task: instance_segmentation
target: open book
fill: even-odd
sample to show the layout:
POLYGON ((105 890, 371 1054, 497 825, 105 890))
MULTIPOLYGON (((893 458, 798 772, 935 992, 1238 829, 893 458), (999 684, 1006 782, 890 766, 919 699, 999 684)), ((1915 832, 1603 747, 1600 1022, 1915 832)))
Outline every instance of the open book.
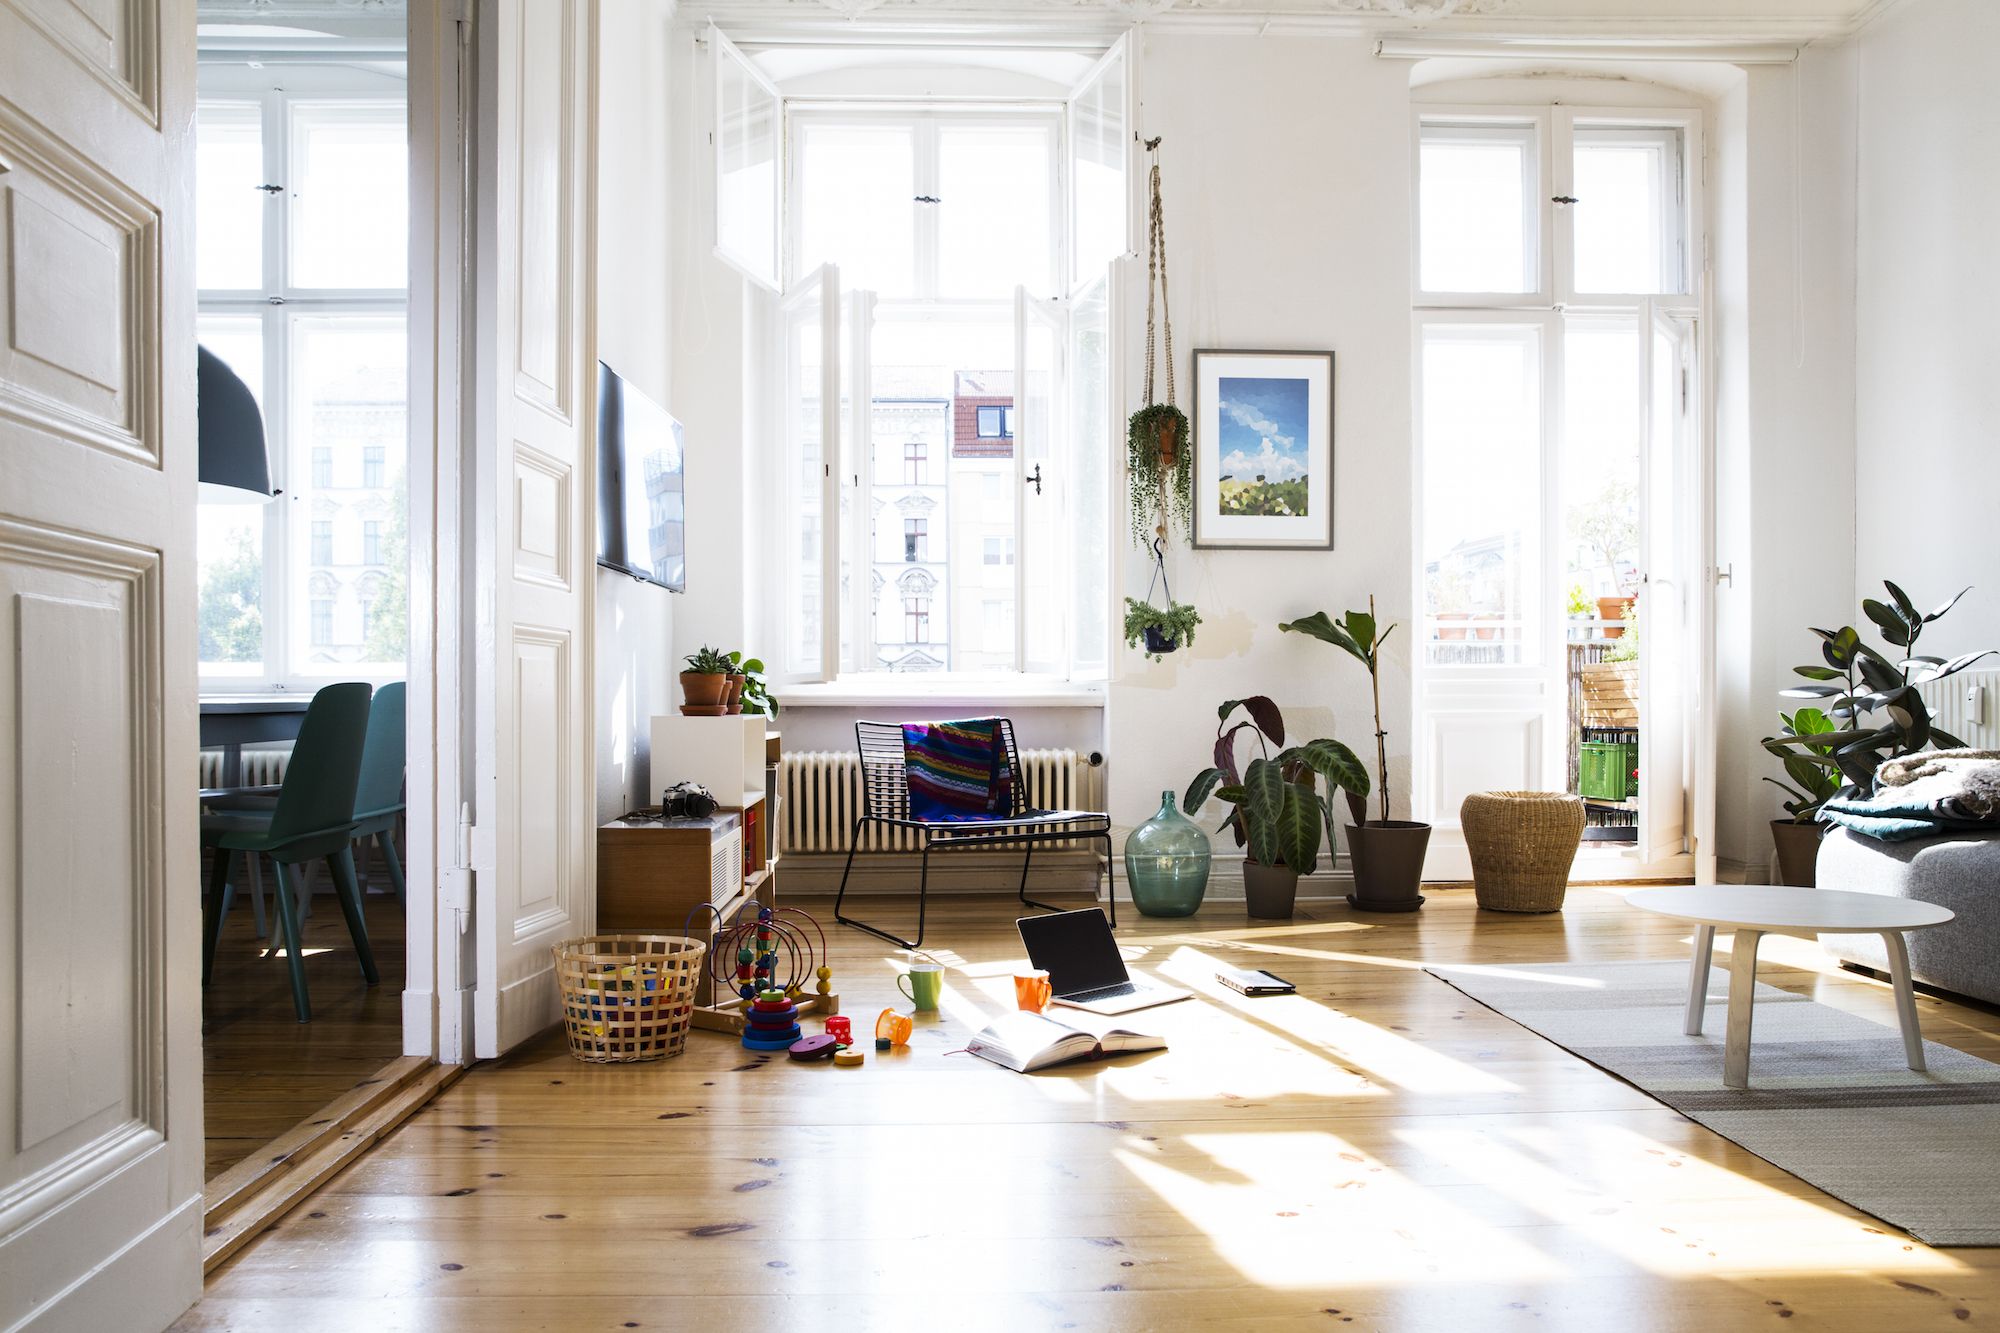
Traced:
POLYGON ((1120 1053, 1166 1049, 1164 1037, 1114 1027, 1097 1035, 1030 1011, 1016 1010, 997 1019, 970 1041, 967 1050, 1003 1067, 1027 1073, 1071 1060, 1102 1058, 1120 1053))

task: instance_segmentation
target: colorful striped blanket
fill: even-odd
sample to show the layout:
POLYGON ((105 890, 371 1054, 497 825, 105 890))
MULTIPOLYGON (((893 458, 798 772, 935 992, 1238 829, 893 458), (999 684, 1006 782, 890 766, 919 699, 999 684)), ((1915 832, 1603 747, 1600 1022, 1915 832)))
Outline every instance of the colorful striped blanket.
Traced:
POLYGON ((928 822, 956 822, 1005 818, 1012 814, 1013 797, 1012 776, 998 718, 902 724, 911 818, 928 822))

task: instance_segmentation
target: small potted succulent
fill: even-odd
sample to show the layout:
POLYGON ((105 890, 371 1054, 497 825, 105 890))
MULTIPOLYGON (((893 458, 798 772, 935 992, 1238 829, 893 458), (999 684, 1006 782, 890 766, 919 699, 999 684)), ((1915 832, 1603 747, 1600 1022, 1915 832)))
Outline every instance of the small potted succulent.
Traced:
POLYGON ((1279 626, 1281 631, 1304 633, 1340 648, 1361 663, 1369 673, 1373 698, 1378 774, 1379 819, 1366 819, 1366 784, 1349 790, 1348 803, 1355 822, 1347 829, 1356 890, 1349 900, 1351 906, 1368 911, 1414 911, 1422 905, 1421 880, 1431 825, 1418 821, 1392 819, 1385 730, 1382 724, 1379 672, 1381 647, 1396 625, 1378 630, 1372 594, 1367 613, 1352 609, 1337 623, 1321 612, 1279 626))
POLYGON ((729 675, 733 668, 728 656, 713 647, 703 646, 698 652, 685 658, 686 669, 679 673, 684 699, 681 711, 688 716, 719 716, 725 714, 729 683, 729 675))
POLYGON ((1285 729, 1281 712, 1267 696, 1226 701, 1219 707, 1213 766, 1196 775, 1186 793, 1182 807, 1192 814, 1212 795, 1235 808, 1219 830, 1233 830, 1238 846, 1248 848, 1243 864, 1247 913, 1253 918, 1282 919, 1293 915, 1298 878, 1316 870, 1323 830, 1329 851, 1334 845, 1330 794, 1337 788, 1363 798, 1370 788, 1366 770, 1349 748, 1334 740, 1318 739, 1284 749, 1285 729), (1247 730, 1257 743, 1259 753, 1240 768, 1236 758, 1236 739, 1247 730), (1230 725, 1231 715, 1240 707, 1248 718, 1230 725), (1326 779, 1327 795, 1318 794, 1316 777, 1326 779))

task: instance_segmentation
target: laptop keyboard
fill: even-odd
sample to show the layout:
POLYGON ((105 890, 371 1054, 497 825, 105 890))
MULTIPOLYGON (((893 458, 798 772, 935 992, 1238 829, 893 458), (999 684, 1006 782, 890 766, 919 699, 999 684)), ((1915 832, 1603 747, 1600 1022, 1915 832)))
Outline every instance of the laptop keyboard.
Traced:
POLYGON ((1139 993, 1140 988, 1129 982, 1078 992, 1066 994, 1061 998, 1073 1002, 1094 1002, 1139 993))

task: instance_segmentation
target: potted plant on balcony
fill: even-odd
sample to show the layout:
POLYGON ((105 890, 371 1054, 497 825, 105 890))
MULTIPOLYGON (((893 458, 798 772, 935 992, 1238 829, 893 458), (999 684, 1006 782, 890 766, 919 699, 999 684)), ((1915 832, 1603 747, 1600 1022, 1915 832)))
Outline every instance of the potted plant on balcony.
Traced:
POLYGON ((684 699, 681 711, 688 716, 720 716, 725 712, 731 666, 728 656, 713 647, 703 646, 698 652, 685 658, 686 669, 679 673, 684 699))
POLYGON ((1337 788, 1347 791, 1351 799, 1368 794, 1368 778, 1364 767, 1350 749, 1335 740, 1317 739, 1284 749, 1285 730, 1281 710, 1266 696, 1227 701, 1219 707, 1213 766, 1196 775, 1187 790, 1182 807, 1192 814, 1212 795, 1235 807, 1218 830, 1232 830, 1238 846, 1248 848, 1243 864, 1247 913, 1253 918, 1282 919, 1293 915, 1298 878, 1316 870, 1323 829, 1329 851, 1334 845, 1330 794, 1337 788), (1235 742, 1247 730, 1256 742, 1258 753, 1239 769, 1235 742), (1248 717, 1231 725, 1230 718, 1240 707, 1248 717), (1316 777, 1326 778, 1327 795, 1318 793, 1316 777))
POLYGON ((1835 732, 1837 724, 1817 707, 1801 707, 1793 714, 1780 713, 1782 736, 1762 739, 1764 749, 1782 760, 1789 782, 1767 776, 1763 780, 1779 787, 1789 797, 1782 803, 1790 818, 1771 822, 1781 883, 1794 886, 1815 887, 1817 851, 1826 826, 1818 820, 1819 811, 1841 786, 1832 746, 1810 739, 1835 732))
POLYGON ((1323 611, 1279 626, 1281 631, 1304 633, 1340 648, 1361 663, 1370 675, 1377 753, 1379 818, 1367 820, 1366 787, 1349 788, 1348 803, 1355 822, 1347 828, 1356 889, 1348 902, 1357 909, 1371 911, 1414 911, 1425 901, 1419 891, 1431 825, 1423 822, 1391 819, 1390 787, 1380 700, 1380 649, 1396 625, 1378 629, 1373 595, 1367 612, 1352 610, 1336 623, 1323 611))

